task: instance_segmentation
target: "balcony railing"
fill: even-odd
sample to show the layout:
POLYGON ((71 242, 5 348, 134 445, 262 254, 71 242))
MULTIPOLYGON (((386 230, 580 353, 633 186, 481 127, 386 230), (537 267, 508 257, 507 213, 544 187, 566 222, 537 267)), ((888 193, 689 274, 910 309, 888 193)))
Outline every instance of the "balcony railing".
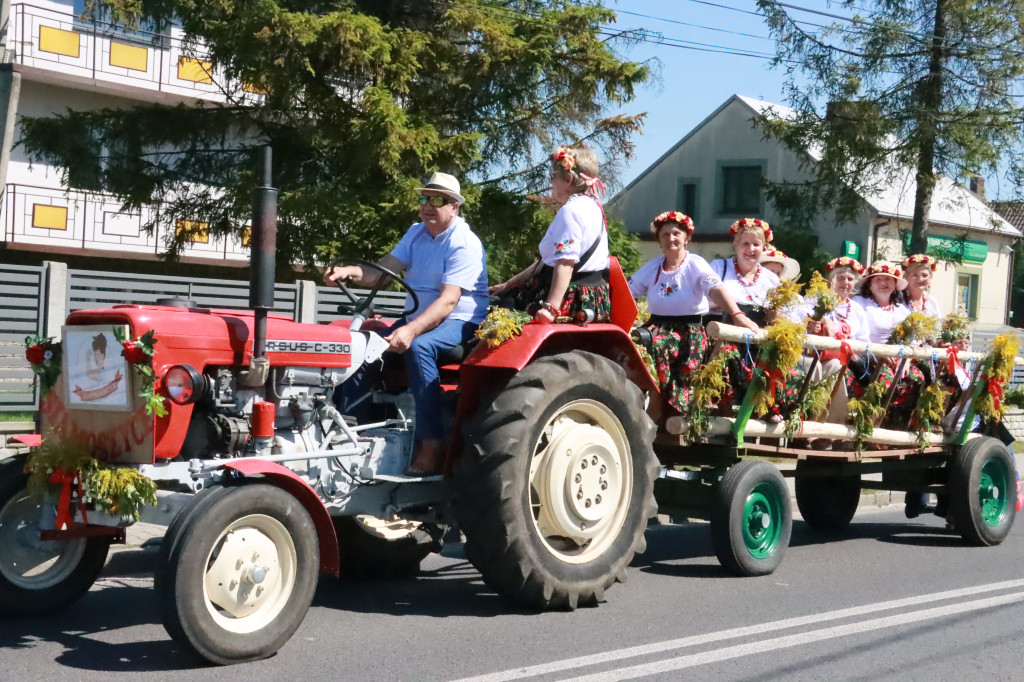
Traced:
POLYGON ((212 236, 204 222, 180 220, 175 225, 161 218, 159 206, 150 206, 137 213, 123 212, 121 203, 111 196, 98 193, 14 184, 7 184, 0 202, 0 222, 5 243, 23 248, 37 247, 41 250, 60 248, 108 252, 113 256, 117 254, 150 254, 155 256, 167 250, 167 245, 176 232, 186 231, 193 239, 181 253, 181 257, 236 261, 248 261, 249 249, 237 238, 212 236), (142 226, 155 222, 153 233, 149 235, 142 226))
POLYGON ((167 32, 157 33, 140 30, 127 31, 113 24, 76 17, 69 6, 67 12, 20 3, 11 5, 8 53, 15 64, 44 69, 68 76, 105 82, 110 84, 150 89, 174 95, 220 101, 231 98, 250 100, 258 96, 236 83, 228 84, 201 49, 184 41, 179 29, 170 27, 167 32))

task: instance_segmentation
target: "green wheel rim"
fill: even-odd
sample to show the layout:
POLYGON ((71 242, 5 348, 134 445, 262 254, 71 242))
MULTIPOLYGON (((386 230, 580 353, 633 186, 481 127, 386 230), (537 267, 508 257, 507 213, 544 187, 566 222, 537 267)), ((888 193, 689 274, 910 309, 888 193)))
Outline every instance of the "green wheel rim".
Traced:
POLYGON ((985 464, 980 472, 978 492, 982 519, 989 527, 995 527, 1001 524, 1007 514, 1009 502, 1010 482, 1009 473, 1003 462, 997 459, 992 459, 985 464))
POLYGON ((745 500, 743 516, 743 534, 745 546, 752 557, 759 559, 768 558, 777 550, 782 530, 783 516, 782 502, 777 487, 763 481, 753 489, 745 500))

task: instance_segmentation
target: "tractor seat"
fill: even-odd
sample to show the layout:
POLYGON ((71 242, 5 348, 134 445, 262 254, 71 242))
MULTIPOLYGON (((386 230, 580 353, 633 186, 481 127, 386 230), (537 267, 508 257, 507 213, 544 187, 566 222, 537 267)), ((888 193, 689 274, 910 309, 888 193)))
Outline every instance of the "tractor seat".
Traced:
POLYGON ((471 353, 477 342, 477 338, 473 338, 463 344, 460 344, 444 351, 437 357, 437 364, 440 368, 457 370, 459 365, 465 357, 471 353))

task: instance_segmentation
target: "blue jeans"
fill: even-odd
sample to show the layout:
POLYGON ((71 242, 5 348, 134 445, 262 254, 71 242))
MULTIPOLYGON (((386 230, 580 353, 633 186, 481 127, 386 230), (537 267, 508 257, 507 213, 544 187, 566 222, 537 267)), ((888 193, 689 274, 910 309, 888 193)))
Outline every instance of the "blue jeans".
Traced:
MULTIPOLYGON (((459 320, 446 319, 435 328, 414 338, 408 350, 401 355, 407 371, 409 387, 415 401, 416 411, 415 437, 420 440, 441 440, 445 435, 443 408, 437 361, 440 354, 449 349, 469 341, 475 333, 478 323, 459 320)), ((365 366, 340 388, 336 400, 342 412, 352 412, 345 408, 357 400, 370 389, 377 377, 379 364, 372 366, 365 366)), ((388 333, 407 323, 403 317, 390 327, 388 333)))

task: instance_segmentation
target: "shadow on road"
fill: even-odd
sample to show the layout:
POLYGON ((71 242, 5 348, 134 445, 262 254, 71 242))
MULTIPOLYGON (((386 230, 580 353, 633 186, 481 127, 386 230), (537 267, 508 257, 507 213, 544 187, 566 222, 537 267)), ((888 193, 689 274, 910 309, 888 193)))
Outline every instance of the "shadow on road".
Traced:
MULTIPOLYGON (((651 574, 698 578, 720 578, 733 576, 719 565, 713 548, 709 523, 686 523, 678 525, 661 525, 650 527, 647 532, 647 550, 633 559, 632 567, 651 574)), ((794 521, 790 547, 799 547, 865 540, 909 546, 938 547, 963 547, 963 542, 956 532, 934 524, 942 522, 935 518, 894 523, 860 522, 856 519, 843 531, 817 531, 800 520, 794 521)))

